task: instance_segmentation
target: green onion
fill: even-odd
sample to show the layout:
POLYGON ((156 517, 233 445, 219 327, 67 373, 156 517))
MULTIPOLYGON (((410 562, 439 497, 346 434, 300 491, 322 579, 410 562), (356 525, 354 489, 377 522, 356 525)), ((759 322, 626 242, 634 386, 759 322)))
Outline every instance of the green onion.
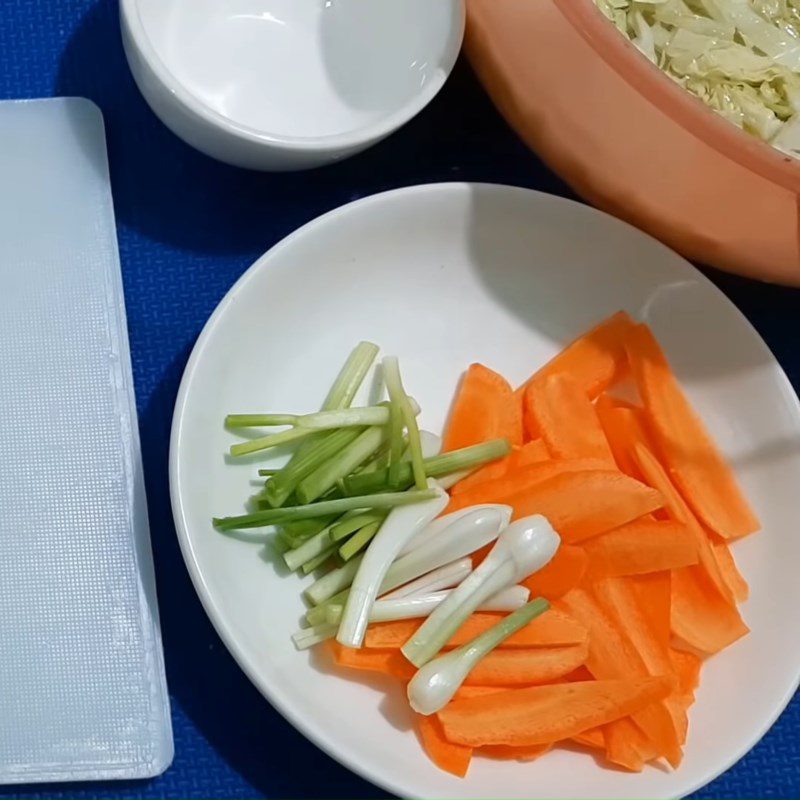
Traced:
POLYGON ((365 526, 356 533, 339 547, 339 555, 342 560, 346 562, 365 549, 375 536, 381 527, 382 522, 378 521, 365 526))
POLYGON ((362 497, 349 497, 319 502, 313 504, 258 511, 250 514, 214 519, 212 524, 219 530, 224 531, 267 526, 305 519, 316 518, 327 514, 342 513, 355 509, 390 508, 428 501, 438 496, 437 489, 375 494, 362 497))
POLYGON ((298 415, 288 415, 272 414, 262 415, 240 414, 233 414, 227 416, 225 420, 226 427, 233 429, 256 427, 287 426, 293 426, 297 424, 298 415))
POLYGON ((364 430, 358 428, 348 428, 324 434, 313 441, 308 441, 277 475, 266 484, 264 495, 271 507, 279 507, 283 505, 300 482, 309 476, 317 469, 357 439, 364 430))
POLYGON ((296 488, 296 493, 301 503, 312 503, 331 488, 335 487, 338 480, 346 478, 354 469, 372 456, 378 449, 384 440, 385 434, 385 429, 381 427, 372 427, 364 431, 350 444, 320 466, 311 474, 300 482, 296 488))
MULTIPOLYGON (((417 489, 424 489, 427 485, 420 435, 416 417, 403 386, 397 357, 387 357, 383 359, 383 373, 393 410, 398 408, 401 421, 401 433, 403 423, 407 429, 411 464, 415 484, 417 489)), ((395 474, 390 467, 390 484, 397 480, 399 468, 397 462, 393 464, 395 474)), ((396 414, 393 418, 393 426, 396 424, 395 420, 396 414)), ((392 434, 395 432, 393 427, 392 434)))
POLYGON ((281 471, 278 469, 259 469, 257 474, 261 477, 271 477, 275 475, 281 471))
POLYGON ((314 519, 308 519, 287 523, 281 527, 289 539, 296 539, 300 541, 304 541, 316 534, 336 521, 339 516, 334 514, 321 517, 314 519))
MULTIPOLYGON (((447 493, 432 484, 431 497, 424 502, 401 508, 394 508, 381 526, 374 540, 365 553, 351 586, 337 638, 340 643, 348 647, 360 647, 367 627, 370 608, 377 596, 384 578, 392 562, 408 541, 442 512, 447 505, 449 499, 447 493)), ((424 491, 412 490, 412 494, 422 495, 424 491)))
MULTIPOLYGON (((462 470, 473 469, 505 456, 510 452, 511 448, 506 439, 497 439, 423 460, 424 468, 428 477, 437 478, 462 470)), ((388 470, 381 470, 352 476, 344 480, 345 491, 349 494, 366 494, 385 490, 389 484, 388 470)), ((414 481, 411 463, 403 462, 400 466, 400 481, 398 489, 410 486, 414 481)))
POLYGON ((550 562, 560 546, 560 538, 546 518, 539 514, 515 521, 502 531, 491 551, 476 569, 450 593, 446 599, 401 648, 403 655, 415 666, 420 667, 434 658, 468 617, 487 599, 508 586, 520 582, 550 562))
POLYGON ((331 528, 329 525, 294 549, 289 551, 284 554, 284 560, 289 568, 293 571, 298 569, 306 563, 316 558, 322 553, 327 550, 335 549, 335 544, 331 537, 331 528))
MULTIPOLYGON (((278 426, 289 426, 319 430, 330 430, 346 427, 385 425, 390 421, 390 410, 388 402, 374 406, 330 410, 301 415, 283 414, 248 415, 229 415, 226 419, 227 428, 242 428, 278 426)), ((413 400, 411 406, 419 414, 418 406, 413 400)))
POLYGON ((331 388, 322 406, 323 410, 332 410, 346 408, 350 406, 367 373, 372 365, 379 351, 379 347, 369 342, 361 342, 352 351, 331 388))
POLYGON ((229 452, 233 456, 241 456, 265 450, 281 445, 287 444, 307 438, 316 432, 311 429, 304 429, 292 428, 286 431, 258 438, 232 445, 229 452))
POLYGON ((336 554, 336 545, 332 545, 316 557, 303 564, 302 569, 303 573, 307 575, 316 570, 328 561, 328 560, 336 554))
POLYGON ((318 580, 305 590, 304 594, 307 600, 315 605, 319 605, 328 601, 339 593, 348 589, 357 571, 361 559, 354 559, 339 568, 332 571, 318 580))
POLYGON ((338 627, 324 623, 314 627, 306 628, 298 631, 292 635, 293 642, 298 650, 304 650, 330 639, 334 637, 338 627))
POLYGON ((442 709, 450 701, 469 674, 486 655, 516 632, 549 609, 549 602, 542 598, 538 598, 509 615, 470 642, 423 665, 410 682, 407 691, 411 706, 418 714, 431 715, 442 709))
POLYGON ((366 526, 376 522, 381 523, 385 518, 387 513, 376 511, 374 512, 357 512, 350 516, 343 519, 331 528, 331 539, 336 542, 341 541, 366 526))
MULTIPOLYGON (((345 588, 344 590, 332 596, 325 602, 310 609, 306 614, 306 620, 308 624, 314 626, 322 623, 327 619, 328 609, 334 605, 339 605, 343 607, 347 600, 349 593, 349 589, 345 588)), ((364 556, 360 556, 347 562, 342 569, 354 564, 353 577, 354 577, 364 556)))
MULTIPOLYGON (((361 342, 351 352, 331 388, 320 410, 330 411, 349 407, 374 361, 379 351, 378 346, 368 342, 361 342)), ((316 446, 329 437, 343 432, 338 430, 332 434, 313 432, 311 437, 301 441, 299 446, 279 475, 286 475, 285 483, 292 486, 286 491, 283 479, 279 480, 278 485, 271 489, 267 486, 267 496, 273 506, 283 505, 297 483, 313 471, 318 465, 333 454, 328 454, 318 462, 314 462, 312 467, 306 472, 301 471, 300 476, 290 478, 288 473, 295 469, 298 463, 303 461, 316 446)))
POLYGON ((386 425, 389 421, 390 411, 386 404, 375 406, 344 409, 329 411, 325 411, 298 417, 296 423, 300 427, 321 430, 327 430, 345 427, 386 425))

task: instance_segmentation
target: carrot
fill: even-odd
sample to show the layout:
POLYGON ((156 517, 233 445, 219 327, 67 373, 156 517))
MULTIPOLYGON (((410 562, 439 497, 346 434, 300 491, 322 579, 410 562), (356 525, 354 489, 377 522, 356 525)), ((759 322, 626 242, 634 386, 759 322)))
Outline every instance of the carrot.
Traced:
POLYGON ((560 741, 639 710, 665 696, 669 689, 668 681, 661 678, 632 679, 558 684, 514 690, 486 696, 452 702, 438 713, 447 739, 454 743, 475 747, 491 745, 527 746, 560 741))
POLYGON ((737 602, 745 602, 749 596, 749 586, 737 567, 727 542, 712 535, 711 541, 712 551, 724 583, 737 602))
POLYGON ((575 340, 535 373, 516 391, 520 396, 530 384, 557 373, 570 374, 582 387, 584 392, 592 399, 621 378, 627 366, 624 344, 627 332, 635 324, 626 312, 620 311, 605 320, 582 336, 575 340))
POLYGON ((670 618, 671 614, 671 573, 667 571, 639 575, 629 579, 633 590, 637 598, 639 606, 660 646, 669 647, 671 636, 670 618))
POLYGON ((493 694, 508 690, 503 686, 462 685, 455 694, 454 699, 465 699, 493 694))
POLYGON ((737 538, 758 530, 760 524, 741 491, 733 471, 711 438, 704 424, 691 406, 653 334, 646 325, 638 325, 628 329, 626 347, 634 378, 648 413, 653 433, 681 493, 704 524, 724 538, 737 538))
MULTIPOLYGON (((610 578, 596 583, 593 590, 598 603, 614 620, 620 629, 624 630, 631 643, 643 661, 647 673, 653 676, 669 676, 673 683, 673 690, 677 690, 678 680, 670 654, 669 649, 650 626, 648 618, 640 609, 638 598, 629 578, 610 578)), ((677 701, 674 692, 663 702, 671 716, 678 740, 682 743, 685 739, 685 733, 687 724, 685 710, 677 701)))
POLYGON ((533 382, 525 392, 525 424, 541 435, 552 457, 558 459, 572 459, 593 458, 604 462, 606 467, 616 467, 611 450, 598 418, 595 408, 579 383, 568 374, 557 373, 533 382))
POLYGON ((531 575, 521 583, 531 591, 531 597, 543 597, 549 600, 556 600, 581 583, 588 566, 588 557, 582 547, 562 544, 551 561, 542 569, 531 575))
POLYGON ((573 742, 589 748, 602 750, 605 749, 605 742, 602 728, 592 728, 570 737, 573 742))
MULTIPOLYGON (((581 644, 586 643, 588 636, 586 629, 565 613, 554 609, 550 609, 511 636, 499 646, 506 648, 581 644)), ((368 629, 365 640, 365 647, 386 649, 402 647, 421 625, 424 620, 418 619, 409 619, 390 622, 371 624, 368 629)), ((506 615, 494 613, 478 612, 470 616, 446 645, 449 648, 460 646, 470 641, 499 622, 506 615)))
POLYGON ((642 411, 643 409, 635 403, 615 395, 608 392, 604 392, 595 399, 595 406, 599 413, 601 408, 612 409, 616 408, 631 409, 635 409, 642 411))
POLYGON ((699 563, 723 597, 731 604, 735 604, 735 599, 722 575, 707 535, 671 481, 666 472, 651 451, 637 443, 633 450, 634 459, 644 475, 647 483, 657 489, 664 498, 666 510, 671 518, 686 525, 693 535, 696 543, 699 563))
POLYGON ((671 591, 671 625, 673 633, 684 643, 705 654, 713 654, 725 648, 749 632, 736 608, 723 597, 699 564, 673 571, 671 591))
POLYGON ((397 650, 354 649, 345 647, 334 641, 330 645, 335 662, 339 666, 346 667, 362 671, 377 672, 408 680, 415 674, 416 670, 397 650))
POLYGON ((630 717, 623 717, 604 726, 604 741, 607 759, 611 762, 634 772, 641 772, 645 764, 659 755, 647 737, 630 717))
POLYGON ((585 644, 547 647, 498 649, 490 653, 479 662, 466 679, 465 683, 486 686, 499 685, 506 686, 538 684, 556 680, 570 673, 585 662, 589 646, 585 644))
POLYGON ((632 451, 635 443, 642 444, 654 453, 655 449, 651 436, 648 432, 644 410, 633 406, 621 406, 604 394, 594 404, 600 423, 611 449, 615 463, 621 471, 637 479, 642 480, 641 472, 633 457, 632 451))
POLYGON ((463 492, 487 481, 493 480, 515 472, 528 466, 550 460, 549 452, 543 440, 536 439, 514 449, 512 453, 500 460, 488 464, 474 472, 452 487, 450 495, 457 496, 463 492))
POLYGON ((431 760, 440 768, 459 777, 463 778, 467 773, 473 753, 473 748, 452 743, 446 739, 441 723, 436 716, 425 716, 417 714, 416 719, 420 739, 425 750, 431 760))
MULTIPOLYGON (((566 610, 585 625, 589 629, 590 645, 586 666, 598 680, 639 678, 648 675, 647 667, 626 633, 598 603, 592 594, 583 589, 574 589, 558 602, 559 607, 566 610)), ((674 766, 679 765, 682 754, 671 715, 663 703, 655 703, 632 714, 634 720, 661 754, 674 766)), ((674 680, 674 676, 660 678, 671 689, 674 680)))
POLYGON ((540 757, 550 751, 553 745, 549 742, 548 744, 523 746, 493 745, 487 745, 478 749, 478 754, 496 759, 505 760, 532 761, 540 757))
POLYGON ((589 559, 588 577, 591 581, 607 577, 641 574, 672 569, 697 563, 698 557, 694 536, 685 525, 676 522, 641 519, 588 540, 583 545, 589 559))
POLYGON ((681 695, 692 695, 699 685, 702 660, 695 654, 671 648, 670 654, 678 680, 678 690, 681 695))
POLYGON ((536 485, 526 492, 507 498, 506 502, 514 508, 515 519, 535 514, 541 514, 547 517, 566 543, 573 544, 618 527, 662 507, 663 501, 659 492, 619 472, 603 470, 562 473, 536 485))
POLYGON ((510 497, 527 492, 538 484, 566 472, 583 472, 606 469, 607 465, 600 459, 573 459, 569 460, 553 460, 531 465, 516 472, 510 473, 495 479, 483 482, 467 490, 452 498, 445 513, 451 513, 465 507, 487 503, 502 503, 510 497))
POLYGON ((472 364, 465 374, 456 397, 444 438, 443 450, 447 452, 498 438, 506 438, 513 445, 522 445, 522 425, 520 405, 507 381, 503 377, 481 364, 472 364))

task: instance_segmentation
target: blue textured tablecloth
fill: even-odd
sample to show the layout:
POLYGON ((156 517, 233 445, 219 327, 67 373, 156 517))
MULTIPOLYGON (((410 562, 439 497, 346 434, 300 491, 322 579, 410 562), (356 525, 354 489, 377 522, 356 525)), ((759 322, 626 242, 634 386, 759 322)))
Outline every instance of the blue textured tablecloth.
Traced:
MULTIPOLYGON (((234 281, 263 252, 303 223, 350 200, 394 187, 433 181, 470 180, 517 184, 564 195, 571 194, 506 128, 464 64, 460 64, 443 92, 423 114, 388 141, 342 165, 306 174, 262 175, 226 167, 195 153, 166 130, 149 111, 128 74, 119 38, 116 0, 2 0, 0 7, 0 99, 76 95, 92 98, 105 114, 125 288, 176 749, 174 764, 165 775, 150 782, 0 790, 0 794, 17 797, 292 798, 363 798, 384 796, 383 792, 354 776, 307 742, 267 704, 240 671, 215 634, 194 593, 178 549, 169 506, 167 472, 168 438, 175 393, 190 349, 206 319, 234 281)), ((746 758, 696 796, 709 798, 800 797, 800 702, 795 701, 765 738, 746 758)), ((764 336, 797 388, 800 383, 800 352, 797 347, 800 292, 765 286, 714 273, 710 277, 734 300, 764 336)))

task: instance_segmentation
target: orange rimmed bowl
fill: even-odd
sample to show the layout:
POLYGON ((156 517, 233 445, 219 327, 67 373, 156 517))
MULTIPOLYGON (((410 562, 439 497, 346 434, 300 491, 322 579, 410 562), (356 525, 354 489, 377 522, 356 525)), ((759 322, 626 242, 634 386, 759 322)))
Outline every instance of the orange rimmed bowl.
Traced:
POLYGON ((468 0, 466 46, 470 61, 496 105, 520 136, 586 200, 659 238, 689 258, 720 269, 771 282, 800 286, 800 226, 798 216, 800 162, 737 129, 661 73, 597 11, 593 0, 468 0))

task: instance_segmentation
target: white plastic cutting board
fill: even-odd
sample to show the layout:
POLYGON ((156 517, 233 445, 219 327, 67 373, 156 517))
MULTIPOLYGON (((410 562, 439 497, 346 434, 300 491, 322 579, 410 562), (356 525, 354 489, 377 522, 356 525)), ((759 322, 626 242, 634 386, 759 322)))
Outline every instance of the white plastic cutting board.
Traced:
POLYGON ((162 772, 171 762, 173 750, 120 270, 102 116, 96 106, 80 98, 0 103, 0 783, 145 778, 162 772))

